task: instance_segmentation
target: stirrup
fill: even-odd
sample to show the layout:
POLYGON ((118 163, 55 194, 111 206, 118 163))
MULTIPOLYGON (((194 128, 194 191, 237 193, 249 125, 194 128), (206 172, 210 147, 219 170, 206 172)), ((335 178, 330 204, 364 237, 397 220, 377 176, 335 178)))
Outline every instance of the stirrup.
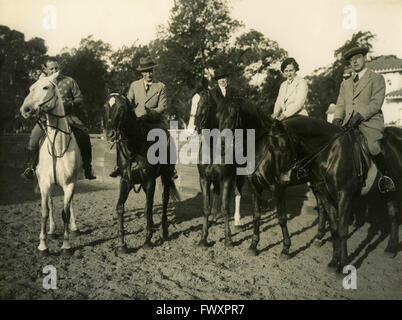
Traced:
POLYGON ((378 188, 380 192, 381 193, 383 194, 396 191, 396 189, 394 181, 389 177, 385 175, 383 175, 379 178, 378 183, 378 188))
POLYGON ((21 177, 22 178, 32 181, 35 174, 35 170, 31 168, 26 168, 24 172, 20 175, 21 177))

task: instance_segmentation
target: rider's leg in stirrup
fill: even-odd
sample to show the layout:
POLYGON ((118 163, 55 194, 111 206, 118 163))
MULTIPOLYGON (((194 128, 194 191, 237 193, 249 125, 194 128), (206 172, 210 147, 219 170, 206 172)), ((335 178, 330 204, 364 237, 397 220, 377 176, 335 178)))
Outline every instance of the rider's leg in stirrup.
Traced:
POLYGON ((91 180, 96 178, 93 173, 92 164, 91 166, 92 158, 92 153, 90 139, 88 134, 82 130, 78 128, 71 126, 73 132, 80 150, 83 162, 83 166, 85 174, 85 178, 91 180))
POLYGON ((43 135, 43 131, 40 126, 36 124, 33 129, 31 133, 27 149, 27 160, 26 167, 24 171, 21 175, 22 178, 29 180, 33 180, 37 163, 38 163, 39 145, 40 140, 43 135))
POLYGON ((396 191, 396 187, 394 182, 391 177, 392 177, 391 173, 389 169, 388 165, 382 152, 381 152, 376 155, 373 155, 373 158, 376 165, 381 175, 381 176, 378 182, 378 186, 380 193, 387 193, 391 192, 396 191))

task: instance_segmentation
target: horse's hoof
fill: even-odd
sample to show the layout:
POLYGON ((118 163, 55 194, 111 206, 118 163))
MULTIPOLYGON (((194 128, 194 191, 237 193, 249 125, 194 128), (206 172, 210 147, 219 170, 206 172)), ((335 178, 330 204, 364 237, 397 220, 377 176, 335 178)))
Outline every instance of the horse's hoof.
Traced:
POLYGON ((73 230, 75 231, 71 231, 69 235, 71 238, 75 238, 79 236, 80 235, 80 231, 78 230, 73 230))
POLYGON ((225 247, 230 249, 233 248, 234 248, 234 244, 233 244, 232 240, 225 240, 225 247))
POLYGON ((145 250, 149 250, 153 248, 153 246, 151 242, 150 241, 146 241, 143 246, 143 247, 145 250))
POLYGON ((333 261, 331 261, 327 266, 327 271, 331 273, 337 273, 339 268, 338 267, 338 263, 337 263, 333 261))
POLYGON ((317 238, 313 240, 315 241, 313 242, 316 247, 320 247, 323 246, 324 242, 322 241, 324 240, 318 239, 317 238))
POLYGON ((47 238, 51 240, 56 240, 57 238, 57 234, 53 233, 51 234, 47 234, 47 238))
POLYGON ((63 249, 61 250, 61 254, 66 257, 71 257, 73 254, 73 249, 71 248, 67 249, 63 249))
POLYGON ((48 248, 44 250, 37 250, 39 251, 39 255, 42 257, 46 257, 50 255, 49 249, 48 248))
POLYGON ((253 247, 250 247, 247 252, 248 252, 248 255, 253 256, 257 256, 258 254, 257 248, 253 247))
POLYGON ((126 245, 122 245, 124 246, 120 246, 116 249, 116 253, 119 254, 126 254, 128 253, 128 249, 126 245))
POLYGON ((283 249, 282 252, 281 252, 279 257, 281 261, 285 261, 290 259, 291 256, 288 250, 283 249))
POLYGON ((397 249, 391 246, 387 246, 387 247, 384 252, 384 255, 388 258, 394 258, 397 254, 397 249))
POLYGON ((199 247, 203 247, 204 248, 208 247, 208 243, 206 239, 201 239, 198 244, 199 247))

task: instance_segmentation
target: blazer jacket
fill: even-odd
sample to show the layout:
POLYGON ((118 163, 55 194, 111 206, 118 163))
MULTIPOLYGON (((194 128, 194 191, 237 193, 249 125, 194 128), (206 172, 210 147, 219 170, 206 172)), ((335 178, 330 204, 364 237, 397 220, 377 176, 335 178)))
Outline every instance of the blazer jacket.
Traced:
POLYGON ((296 76, 290 85, 287 80, 282 83, 280 87, 278 95, 274 108, 274 114, 277 115, 282 112, 286 118, 294 115, 299 114, 308 116, 307 110, 303 108, 307 97, 308 89, 307 83, 302 77, 296 76))
POLYGON ((161 115, 166 110, 167 106, 167 101, 166 88, 164 84, 160 82, 153 82, 147 92, 145 89, 144 79, 140 79, 131 83, 128 92, 127 97, 134 106, 136 116, 140 117, 146 114, 151 114, 151 116, 157 114, 161 115))
POLYGON ((343 125, 347 124, 353 115, 357 112, 363 116, 364 120, 359 126, 359 129, 367 139, 369 149, 374 152, 371 154, 376 154, 379 150, 374 150, 373 147, 377 148, 377 145, 372 145, 383 137, 384 124, 384 120, 381 108, 385 98, 385 81, 383 76, 369 69, 367 69, 363 76, 359 80, 355 89, 354 88, 353 77, 350 78, 342 82, 334 114, 334 119, 343 119, 343 125))

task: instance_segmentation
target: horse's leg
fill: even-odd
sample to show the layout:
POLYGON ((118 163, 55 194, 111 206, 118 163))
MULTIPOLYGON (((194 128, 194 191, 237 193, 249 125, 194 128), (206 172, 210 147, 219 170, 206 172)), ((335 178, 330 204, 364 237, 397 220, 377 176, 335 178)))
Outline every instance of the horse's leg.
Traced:
POLYGON ((223 182, 222 185, 222 209, 221 211, 224 217, 225 229, 225 246, 231 248, 233 247, 233 243, 232 243, 230 226, 229 221, 229 205, 231 193, 233 190, 233 186, 234 178, 230 177, 226 177, 223 182))
POLYGON ((321 239, 325 236, 326 218, 326 213, 325 208, 323 204, 323 199, 322 201, 321 196, 313 187, 312 191, 315 197, 317 202, 318 222, 318 228, 317 233, 315 237, 316 240, 323 240, 321 239))
POLYGON ((333 205, 328 202, 328 200, 324 200, 323 204, 324 204, 326 211, 327 212, 328 212, 331 234, 333 249, 333 253, 331 261, 328 263, 327 267, 329 271, 334 272, 337 270, 340 258, 340 240, 338 226, 338 211, 333 205))
POLYGON ((43 184, 40 188, 41 194, 41 209, 42 213, 41 218, 41 222, 40 243, 38 247, 38 248, 41 254, 46 255, 50 254, 49 253, 48 247, 46 242, 47 238, 46 229, 49 212, 49 208, 50 186, 43 186, 43 184))
POLYGON ((55 239, 56 235, 55 234, 55 229, 56 229, 53 212, 53 202, 52 197, 50 192, 49 194, 48 200, 49 216, 49 231, 47 235, 48 238, 51 239, 55 239))
POLYGON ((339 216, 339 226, 340 248, 340 259, 337 271, 341 273, 343 271, 343 267, 347 265, 348 260, 347 241, 348 234, 349 228, 349 224, 350 216, 352 211, 351 209, 352 199, 349 192, 345 191, 341 191, 339 194, 338 210, 339 216))
POLYGON ((73 198, 70 205, 70 235, 74 237, 79 235, 79 231, 76 224, 74 212, 73 205, 73 198))
POLYGON ((235 204, 234 223, 235 227, 238 226, 242 226, 243 224, 241 220, 240 211, 240 206, 242 193, 242 189, 245 181, 245 177, 243 176, 237 176, 236 179, 235 198, 235 204))
POLYGON ((168 240, 168 230, 167 211, 169 200, 169 194, 170 190, 171 178, 163 175, 161 178, 163 185, 163 197, 162 210, 161 225, 160 229, 161 235, 162 240, 164 241, 168 240))
POLYGON ((119 196, 118 201, 116 207, 116 211, 118 220, 119 230, 119 236, 120 242, 117 249, 117 253, 127 253, 128 251, 127 246, 125 242, 124 235, 125 234, 124 227, 124 205, 128 197, 131 188, 127 182, 122 177, 120 180, 120 185, 119 196))
MULTIPOLYGON (((253 186, 252 198, 253 206, 253 233, 252 242, 250 245, 249 250, 250 254, 256 256, 258 252, 257 253, 257 248, 260 238, 259 234, 260 232, 260 228, 261 206, 261 201, 262 189, 256 186, 253 186)), ((253 183, 248 184, 251 186, 252 184, 253 183)))
POLYGON ((155 179, 153 179, 144 184, 146 195, 146 205, 144 211, 145 211, 146 219, 146 237, 144 245, 144 249, 148 249, 152 248, 152 241, 151 243, 153 228, 153 215, 152 217, 153 211, 153 204, 156 182, 155 184, 155 179))
POLYGON ((285 194, 286 189, 284 187, 280 186, 276 186, 275 191, 275 196, 277 203, 277 217, 282 231, 283 239, 283 248, 281 252, 281 258, 284 259, 288 259, 290 256, 290 252, 291 241, 288 230, 287 226, 286 203, 285 198, 286 192, 285 194))
POLYGON ((211 181, 205 177, 200 177, 200 183, 201 189, 203 196, 203 212, 204 216, 203 223, 201 239, 200 238, 199 245, 202 246, 207 247, 208 245, 207 239, 208 235, 208 218, 211 212, 211 201, 210 203, 211 197, 210 198, 211 192, 211 181))
POLYGON ((75 184, 71 183, 63 187, 64 193, 64 204, 62 213, 62 217, 64 225, 64 229, 63 242, 61 249, 62 249, 62 253, 67 255, 71 255, 72 252, 71 247, 69 240, 69 229, 70 217, 71 215, 70 210, 71 202, 73 197, 75 184))
POLYGON ((391 225, 390 236, 387 247, 386 246, 385 253, 390 257, 395 257, 398 251, 399 237, 399 223, 398 219, 399 213, 399 205, 395 198, 395 193, 389 195, 385 195, 386 199, 387 211, 391 221, 391 225))

